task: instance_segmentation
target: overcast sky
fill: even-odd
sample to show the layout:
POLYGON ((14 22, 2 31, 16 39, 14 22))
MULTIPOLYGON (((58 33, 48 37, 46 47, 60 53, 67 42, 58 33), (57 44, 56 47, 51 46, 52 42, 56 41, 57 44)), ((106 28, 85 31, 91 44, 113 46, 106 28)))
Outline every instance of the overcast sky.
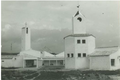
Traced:
MULTIPOLYGON (((36 50, 45 50, 50 52, 54 52, 58 53, 64 51, 64 41, 63 37, 65 37, 67 35, 71 34, 72 28, 71 17, 76 13, 77 9, 78 2, 68 1, 42 1, 2 1, 1 4, 1 9, 2 13, 1 18, 1 26, 2 48, 2 52, 21 52, 21 28, 24 27, 25 22, 27 22, 29 27, 31 28, 32 48, 36 50), (12 51, 11 50, 11 42, 12 44, 12 51)), ((84 1, 86 2, 81 1, 79 2, 80 6, 81 13, 85 15, 87 23, 86 22, 87 29, 87 33, 94 34, 92 35, 96 36, 96 47, 114 46, 118 46, 119 34, 118 35, 119 25, 119 11, 120 7, 118 2, 110 1, 111 2, 100 1, 94 2, 96 1, 84 1)))

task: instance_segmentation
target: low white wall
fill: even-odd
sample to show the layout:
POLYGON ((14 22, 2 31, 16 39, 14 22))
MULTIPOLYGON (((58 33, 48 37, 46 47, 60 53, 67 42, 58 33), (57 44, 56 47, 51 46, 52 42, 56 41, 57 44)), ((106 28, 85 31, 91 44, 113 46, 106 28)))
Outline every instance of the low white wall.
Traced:
POLYGON ((14 67, 13 59, 2 59, 1 66, 4 67, 14 67))
POLYGON ((75 59, 73 58, 66 58, 65 63, 65 68, 68 69, 75 69, 76 68, 75 65, 75 59))
POLYGON ((116 53, 115 51, 115 53, 110 55, 110 61, 111 63, 111 59, 115 59, 115 66, 111 66, 111 65, 110 63, 110 68, 111 70, 115 70, 120 69, 120 57, 118 57, 120 53, 118 50, 116 53))
POLYGON ((89 68, 89 60, 86 56, 86 58, 83 57, 81 58, 82 57, 76 59, 76 68, 79 69, 84 69, 89 68))
POLYGON ((38 60, 38 67, 42 67, 43 60, 42 62, 42 60, 38 60))
POLYGON ((99 56, 97 57, 90 57, 90 69, 97 70, 110 70, 110 65, 109 56, 99 56))
POLYGON ((12 58, 14 59, 13 64, 14 62, 14 67, 23 67, 23 56, 19 55, 17 55, 17 57, 12 58))

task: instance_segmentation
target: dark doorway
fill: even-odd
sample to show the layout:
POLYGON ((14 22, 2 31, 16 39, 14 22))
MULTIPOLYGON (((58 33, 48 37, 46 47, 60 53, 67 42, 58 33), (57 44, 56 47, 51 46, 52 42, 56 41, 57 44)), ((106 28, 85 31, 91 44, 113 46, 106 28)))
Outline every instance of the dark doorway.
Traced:
POLYGON ((26 60, 26 67, 36 67, 35 62, 35 60, 26 60))

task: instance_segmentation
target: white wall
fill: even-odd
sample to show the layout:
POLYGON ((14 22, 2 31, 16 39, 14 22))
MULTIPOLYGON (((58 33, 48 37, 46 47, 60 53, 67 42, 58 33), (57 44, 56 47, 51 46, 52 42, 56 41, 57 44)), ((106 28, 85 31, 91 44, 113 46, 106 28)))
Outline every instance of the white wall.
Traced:
POLYGON ((19 55, 17 55, 17 56, 12 59, 14 59, 13 64, 14 62, 14 67, 23 67, 23 56, 19 55), (15 58, 16 58, 16 59, 15 60, 15 58))
POLYGON ((75 59, 70 57, 68 59, 67 54, 70 53, 68 54, 75 53, 75 49, 74 38, 72 37, 68 37, 66 38, 65 39, 65 68, 68 69, 72 68, 73 70, 75 67, 75 59))
POLYGON ((1 60, 5 62, 1 62, 1 66, 4 67, 14 67, 13 59, 3 59, 1 60))
POLYGON ((65 61, 65 68, 68 69, 76 69, 75 62, 75 58, 66 58, 65 61))
POLYGON ((95 48, 95 38, 92 36, 88 36, 90 37, 69 37, 65 38, 65 68, 71 68, 80 69, 89 68, 89 62, 90 62, 88 58, 88 54, 92 54, 90 53, 94 52, 95 48), (74 57, 70 58, 67 57, 68 52, 69 53, 71 54, 72 52, 74 55, 74 57), (86 40, 86 43, 84 44, 83 45, 82 40, 86 40), (77 42, 77 40, 80 40, 81 42, 79 45, 77 42), (81 53, 81 57, 78 57, 78 53, 81 53), (86 57, 83 57, 83 53, 86 53, 86 57))
POLYGON ((96 44, 95 37, 91 36, 89 36, 88 39, 88 54, 90 54, 94 52, 95 50, 96 44))
POLYGON ((84 17, 80 15, 79 15, 73 18, 73 33, 76 34, 85 34, 86 32, 86 21, 84 17), (82 19, 82 21, 81 22, 76 18, 81 17, 82 19))
POLYGON ((120 53, 120 51, 119 51, 115 52, 115 53, 110 55, 110 70, 113 70, 120 69, 120 57, 118 57, 120 53), (115 66, 111 66, 111 59, 115 59, 115 66))
POLYGON ((110 70, 110 65, 109 58, 110 60, 109 56, 99 56, 97 57, 90 57, 90 69, 97 70, 110 70))
POLYGON ((95 48, 95 38, 92 36, 88 36, 90 37, 76 37, 75 40, 75 52, 76 64, 76 68, 78 68, 83 69, 81 68, 85 69, 83 68, 89 68, 89 62, 90 62, 88 58, 88 54, 92 54, 90 53, 94 52, 95 48), (81 40, 81 43, 79 44, 78 45, 77 40, 81 40), (83 45, 82 40, 86 40, 86 43, 84 44, 83 45), (81 53, 81 57, 78 57, 78 53, 81 53), (83 53, 86 53, 86 57, 83 57, 83 53))
POLYGON ((38 67, 41 67, 43 62, 42 60, 38 60, 38 67))
POLYGON ((22 51, 27 50, 31 48, 31 35, 30 28, 26 27, 23 27, 22 29, 22 33, 21 38, 22 42, 21 49, 22 51), (26 28, 28 28, 28 33, 26 33, 26 28))
POLYGON ((89 67, 89 60, 87 56, 87 58, 81 57, 83 58, 77 58, 76 61, 76 69, 88 69, 89 67))

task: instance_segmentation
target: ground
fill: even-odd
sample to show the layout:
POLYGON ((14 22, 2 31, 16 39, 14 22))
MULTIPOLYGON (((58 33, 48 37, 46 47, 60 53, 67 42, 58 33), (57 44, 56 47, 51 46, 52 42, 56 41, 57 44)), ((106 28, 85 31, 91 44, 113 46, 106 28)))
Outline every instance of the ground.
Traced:
POLYGON ((120 75, 120 70, 112 71, 100 71, 86 70, 82 71, 84 70, 64 70, 60 67, 46 67, 42 68, 38 70, 22 70, 24 71, 20 70, 3 70, 2 68, 2 80, 114 80, 109 77, 109 76, 114 75, 119 75, 120 77, 119 73, 120 75))

